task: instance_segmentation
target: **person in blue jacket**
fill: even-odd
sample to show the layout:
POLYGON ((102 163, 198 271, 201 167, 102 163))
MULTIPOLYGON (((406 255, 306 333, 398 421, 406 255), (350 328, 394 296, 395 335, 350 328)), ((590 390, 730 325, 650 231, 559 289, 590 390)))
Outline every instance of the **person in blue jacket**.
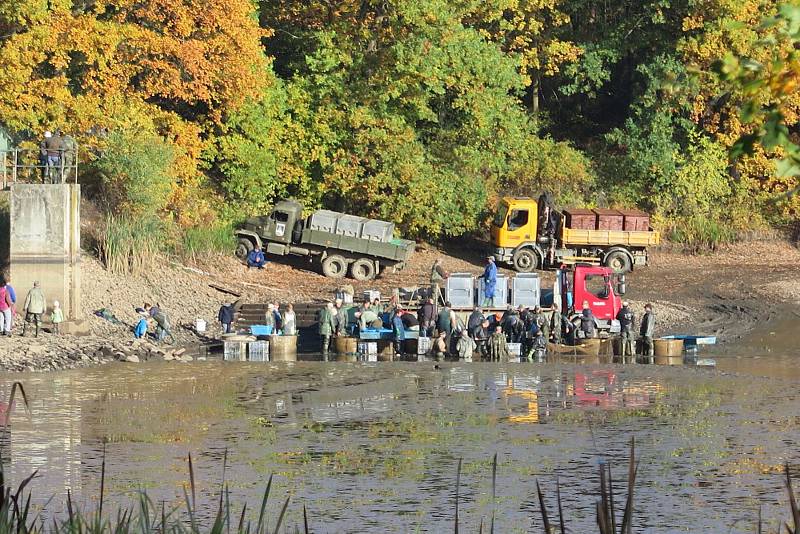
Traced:
POLYGON ((148 326, 147 321, 148 313, 142 308, 136 308, 135 312, 136 311, 139 315, 139 319, 134 329, 134 337, 137 339, 141 339, 146 337, 148 326))
POLYGON ((484 298, 483 307, 494 307, 495 290, 497 278, 497 268, 495 264, 493 255, 492 256, 487 257, 487 264, 484 273, 482 277, 484 281, 484 298))
POLYGON ((247 262, 248 268, 254 268, 263 269, 266 263, 263 251, 259 248, 260 249, 254 249, 250 251, 247 257, 247 262))
POLYGON ((405 327, 402 320, 402 310, 396 310, 392 318, 391 323, 393 331, 393 337, 394 341, 395 353, 399 356, 403 354, 403 343, 405 339, 405 327))

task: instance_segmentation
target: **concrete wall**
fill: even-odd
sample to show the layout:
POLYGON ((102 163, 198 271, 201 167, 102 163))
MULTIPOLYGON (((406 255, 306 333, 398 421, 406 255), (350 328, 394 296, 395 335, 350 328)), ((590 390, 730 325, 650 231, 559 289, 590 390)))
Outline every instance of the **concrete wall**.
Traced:
POLYGON ((80 276, 80 186, 73 184, 16 184, 11 186, 10 227, 10 272, 12 284, 17 292, 20 312, 27 292, 36 279, 40 282, 50 308, 54 300, 60 301, 66 319, 78 319, 81 307, 80 276))

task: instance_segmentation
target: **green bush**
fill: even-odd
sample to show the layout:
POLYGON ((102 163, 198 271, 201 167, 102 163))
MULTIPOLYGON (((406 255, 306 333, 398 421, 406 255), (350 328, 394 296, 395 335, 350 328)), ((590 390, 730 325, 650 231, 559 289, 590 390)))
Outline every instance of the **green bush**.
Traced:
POLYGON ((677 219, 668 230, 667 235, 670 241, 683 244, 689 252, 696 254, 707 251, 715 251, 718 246, 734 242, 737 237, 737 231, 727 222, 700 216, 677 219))
POLYGON ((159 214, 167 205, 174 178, 175 150, 158 135, 144 130, 118 130, 110 133, 107 139, 101 155, 92 163, 93 171, 100 179, 101 195, 106 211, 133 217, 149 217, 159 214))

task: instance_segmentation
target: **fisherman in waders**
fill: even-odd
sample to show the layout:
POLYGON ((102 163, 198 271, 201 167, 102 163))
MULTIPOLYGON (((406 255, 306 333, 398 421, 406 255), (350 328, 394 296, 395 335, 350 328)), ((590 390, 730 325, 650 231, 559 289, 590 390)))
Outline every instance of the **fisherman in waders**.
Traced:
POLYGON ((621 351, 622 363, 632 363, 635 358, 635 340, 633 332, 634 327, 635 315, 629 306, 629 302, 623 302, 623 306, 618 313, 616 318, 620 324, 620 329, 621 351), (630 359, 626 362, 626 355, 630 359))
POLYGON ((488 351, 492 361, 500 361, 507 362, 509 358, 509 351, 506 338, 502 331, 502 327, 498 325, 488 341, 488 351))
POLYGON ((642 355, 648 357, 649 364, 653 362, 654 348, 653 339, 655 327, 655 316, 651 305, 649 303, 645 305, 645 313, 641 320, 640 331, 642 350, 642 355))
POLYGON ((319 333, 321 340, 321 350, 324 361, 328 361, 328 354, 331 337, 335 331, 336 326, 334 319, 334 305, 332 302, 328 302, 325 307, 321 310, 319 320, 319 333))

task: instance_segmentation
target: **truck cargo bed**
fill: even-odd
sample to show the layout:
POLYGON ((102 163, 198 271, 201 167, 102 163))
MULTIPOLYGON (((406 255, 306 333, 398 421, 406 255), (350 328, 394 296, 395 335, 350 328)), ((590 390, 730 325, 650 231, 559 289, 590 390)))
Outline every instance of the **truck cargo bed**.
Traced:
POLYGON ((646 247, 660 244, 660 234, 656 231, 631 231, 597 230, 573 229, 562 227, 562 242, 564 246, 577 245, 592 245, 605 246, 620 245, 634 247, 646 247))
POLYGON ((309 244, 343 251, 361 255, 371 256, 401 262, 408 261, 414 250, 415 245, 413 241, 394 239, 389 242, 382 242, 342 235, 306 228, 302 233, 302 244, 309 244))

